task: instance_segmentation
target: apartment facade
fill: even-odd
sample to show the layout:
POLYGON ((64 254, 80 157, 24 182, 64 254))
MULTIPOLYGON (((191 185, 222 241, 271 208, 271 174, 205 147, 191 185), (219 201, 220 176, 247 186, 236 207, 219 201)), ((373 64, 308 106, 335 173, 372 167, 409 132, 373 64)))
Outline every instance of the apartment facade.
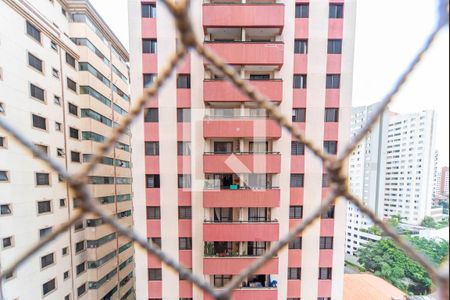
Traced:
MULTIPOLYGON (((0 116, 10 122, 38 147, 73 173, 79 171, 127 112, 130 106, 129 87, 128 53, 88 1, 54 0, 1 0, 0 5, 0 116)), ((38 252, 0 285, 4 299, 134 299, 134 251, 132 243, 121 237, 94 215, 87 215, 83 220, 38 252)), ((52 171, 12 139, 7 133, 0 131, 0 243, 0 269, 4 269, 20 255, 75 214, 79 206, 65 183, 52 171)), ((91 192, 103 209, 125 226, 132 226, 131 134, 127 133, 117 143, 115 149, 106 155, 99 166, 86 178, 91 192)))
MULTIPOLYGON (((434 145, 435 137, 435 113, 431 111, 409 114, 398 114, 387 111, 365 139, 358 146, 350 158, 349 163, 350 185, 353 193, 361 198, 366 205, 374 211, 380 218, 387 219, 400 216, 405 224, 419 225, 425 217, 432 215, 432 197, 434 193, 435 169, 437 156, 434 145)), ((364 215, 353 205, 349 205, 347 209, 347 226, 346 253, 352 255, 362 246, 366 245, 370 241, 375 241, 381 239, 371 229, 373 222, 364 215)), ((366 107, 358 107, 353 109, 351 132, 354 137, 366 123, 379 103, 366 107)))
MULTIPOLYGON (((145 112, 133 126, 133 161, 146 161, 133 167, 133 183, 136 229, 153 244, 219 289, 269 249, 273 244, 318 207, 329 192, 326 173, 320 161, 283 130, 229 83, 212 66, 192 53, 178 67, 175 74, 148 105, 145 112)), ((305 133, 306 137, 332 154, 337 154, 349 138, 351 107, 355 13, 355 1, 211 1, 193 0, 190 12, 196 34, 205 46, 215 51, 261 91, 305 133)), ((344 248, 345 204, 339 202, 303 235, 294 241, 254 275, 248 278, 233 295, 233 299, 342 299, 344 248)), ((144 87, 149 85, 177 48, 177 33, 168 10, 158 1, 129 1, 132 98, 141 95, 144 87)), ((136 294, 138 299, 209 299, 203 293, 168 269, 152 256, 136 252, 136 294)))
POLYGON ((440 173, 439 188, 439 195, 445 196, 449 196, 450 173, 448 167, 443 167, 440 173))

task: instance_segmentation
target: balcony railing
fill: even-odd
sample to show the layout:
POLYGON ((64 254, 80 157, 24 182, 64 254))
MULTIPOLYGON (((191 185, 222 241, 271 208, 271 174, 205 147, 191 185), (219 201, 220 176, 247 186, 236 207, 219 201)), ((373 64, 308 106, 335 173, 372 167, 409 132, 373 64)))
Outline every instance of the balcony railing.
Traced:
POLYGON ((271 220, 272 219, 266 219, 264 220, 243 221, 238 220, 228 221, 222 221, 208 220, 204 220, 204 223, 207 224, 275 224, 279 223, 279 221, 275 219, 271 220))

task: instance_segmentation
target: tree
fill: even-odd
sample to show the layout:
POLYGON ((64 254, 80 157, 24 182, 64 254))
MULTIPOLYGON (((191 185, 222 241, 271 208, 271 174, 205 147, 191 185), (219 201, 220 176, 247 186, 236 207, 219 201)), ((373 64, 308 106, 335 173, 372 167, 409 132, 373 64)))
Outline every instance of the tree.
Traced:
POLYGON ((433 229, 437 227, 438 224, 436 222, 432 217, 426 216, 428 217, 425 217, 421 224, 424 227, 429 228, 433 228, 433 229))
MULTIPOLYGON (((365 268, 376 275, 383 278, 391 283, 398 288, 410 294, 417 295, 422 295, 429 294, 432 285, 432 281, 426 271, 416 262, 410 258, 401 250, 397 247, 391 239, 385 238, 375 242, 370 242, 367 246, 360 249, 357 254, 359 263, 365 268)), ((418 238, 409 238, 410 241, 414 247, 428 257, 431 261, 437 265, 441 264, 445 260, 448 255, 449 246, 447 242, 439 242, 418 238)))

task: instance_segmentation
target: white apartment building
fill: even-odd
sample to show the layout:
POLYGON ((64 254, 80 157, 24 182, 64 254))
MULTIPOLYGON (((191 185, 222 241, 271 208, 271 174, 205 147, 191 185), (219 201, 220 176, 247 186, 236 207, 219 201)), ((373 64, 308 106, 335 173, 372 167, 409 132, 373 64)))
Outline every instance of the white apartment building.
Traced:
MULTIPOLYGON (((5 119, 48 155, 65 166, 70 173, 78 172, 129 109, 128 54, 126 50, 87 0, 0 0, 0 118, 5 119)), ((131 242, 123 238, 94 216, 88 215, 85 219, 28 259, 26 263, 2 281, 0 287, 4 299, 128 299, 134 297, 134 250, 131 242)), ((7 267, 29 248, 70 218, 78 209, 73 194, 56 174, 17 143, 5 132, 0 129, 0 271, 7 267)), ((123 225, 132 226, 132 203, 130 151, 130 135, 125 135, 111 152, 106 155, 96 170, 87 178, 91 193, 108 213, 117 217, 123 225)))
MULTIPOLYGON (((431 111, 426 111, 420 113, 403 115, 386 112, 382 119, 355 151, 350 159, 349 164, 350 183, 352 191, 363 200, 366 205, 376 212, 378 216, 387 219, 400 215, 404 223, 417 225, 421 223, 425 216, 429 216, 431 212, 436 153, 434 149, 435 113, 431 111)), ((374 224, 352 205, 348 205, 347 218, 347 243, 346 248, 347 254, 353 255, 360 247, 368 242, 380 238, 366 231, 374 224)), ((377 104, 371 106, 354 108, 352 120, 352 136, 356 135, 367 121, 377 104)))

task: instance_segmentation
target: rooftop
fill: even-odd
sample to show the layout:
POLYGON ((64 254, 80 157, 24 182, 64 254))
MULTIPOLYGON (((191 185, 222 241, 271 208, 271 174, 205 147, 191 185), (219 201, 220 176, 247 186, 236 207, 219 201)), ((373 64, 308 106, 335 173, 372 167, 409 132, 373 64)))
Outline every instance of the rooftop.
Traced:
POLYGON ((345 274, 344 279, 344 300, 362 300, 360 299, 369 300, 405 300, 407 295, 383 279, 375 276, 371 274, 345 274))

